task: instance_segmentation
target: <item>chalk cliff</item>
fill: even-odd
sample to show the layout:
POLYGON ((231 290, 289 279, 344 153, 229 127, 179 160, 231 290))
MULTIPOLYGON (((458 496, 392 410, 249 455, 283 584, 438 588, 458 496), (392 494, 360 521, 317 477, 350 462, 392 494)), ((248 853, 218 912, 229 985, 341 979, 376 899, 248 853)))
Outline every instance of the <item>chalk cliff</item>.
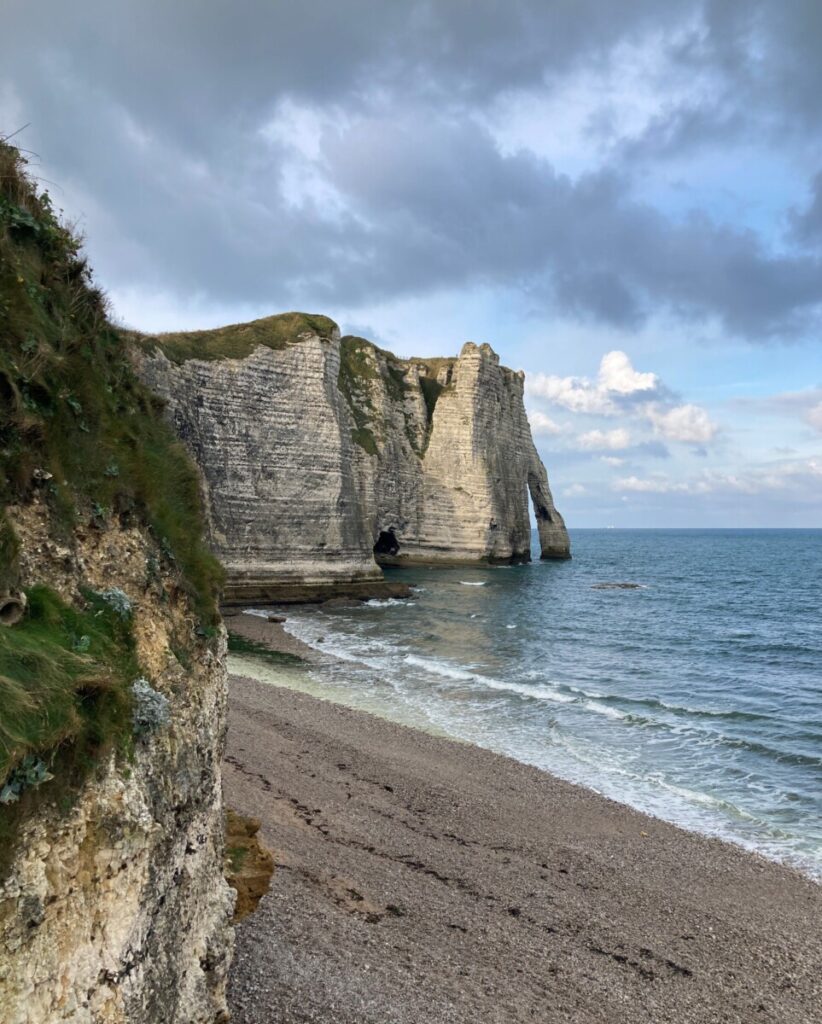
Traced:
POLYGON ((503 367, 489 345, 466 344, 457 358, 399 359, 362 338, 344 337, 328 318, 286 314, 215 331, 140 338, 134 353, 140 376, 166 403, 171 422, 201 469, 212 548, 228 570, 226 600, 278 599, 352 585, 372 587, 382 578, 378 564, 521 561, 530 559, 529 493, 533 502, 543 559, 569 557, 568 534, 551 498, 546 472, 534 446, 523 404, 523 374, 503 367))
POLYGON ((533 442, 523 403, 524 374, 502 367, 490 346, 465 343, 458 358, 400 360, 361 338, 342 338, 343 365, 342 390, 360 432, 371 438, 358 455, 358 471, 365 493, 364 512, 382 564, 414 562, 509 562, 530 560, 531 532, 528 501, 529 491, 538 524, 542 558, 566 558, 570 550, 563 521, 553 504, 546 473, 533 442))

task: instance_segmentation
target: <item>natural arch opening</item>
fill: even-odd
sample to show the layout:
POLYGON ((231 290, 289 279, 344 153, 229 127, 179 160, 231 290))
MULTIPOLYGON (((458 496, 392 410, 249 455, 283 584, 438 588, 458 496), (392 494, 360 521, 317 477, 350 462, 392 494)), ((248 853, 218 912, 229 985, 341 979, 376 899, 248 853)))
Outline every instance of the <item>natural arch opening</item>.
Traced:
POLYGON ((537 523, 541 522, 553 522, 551 513, 545 500, 539 480, 533 472, 529 472, 527 481, 534 513, 537 523))
POLYGON ((398 554, 400 547, 393 528, 380 532, 373 548, 374 555, 379 558, 379 556, 388 556, 392 557, 398 554))

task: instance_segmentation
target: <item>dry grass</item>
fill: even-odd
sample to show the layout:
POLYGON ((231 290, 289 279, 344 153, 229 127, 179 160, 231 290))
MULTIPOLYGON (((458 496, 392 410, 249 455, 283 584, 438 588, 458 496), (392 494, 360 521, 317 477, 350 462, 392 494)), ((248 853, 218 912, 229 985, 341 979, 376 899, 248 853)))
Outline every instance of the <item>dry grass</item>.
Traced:
POLYGON ((249 355, 259 346, 280 350, 297 343, 308 334, 315 334, 324 339, 329 339, 336 328, 335 322, 325 316, 293 312, 289 312, 252 321, 248 323, 227 326, 209 330, 165 333, 154 336, 131 334, 135 341, 147 350, 160 349, 172 362, 179 363, 192 359, 209 360, 230 358, 241 359, 249 355))

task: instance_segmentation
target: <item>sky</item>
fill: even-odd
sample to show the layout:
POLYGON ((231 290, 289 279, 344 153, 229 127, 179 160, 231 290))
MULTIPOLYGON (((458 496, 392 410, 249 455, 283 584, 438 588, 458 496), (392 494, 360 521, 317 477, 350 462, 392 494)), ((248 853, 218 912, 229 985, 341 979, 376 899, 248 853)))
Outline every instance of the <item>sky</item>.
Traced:
POLYGON ((472 0, 303 0, 298 4, 260 0, 82 0, 4 0, 0 58, 0 131, 30 152, 31 169, 79 231, 118 321, 148 331, 209 327, 293 309, 321 313, 403 356, 457 353, 466 340, 491 343, 506 365, 525 370, 528 414, 559 507, 571 527, 821 527, 822 517, 822 5, 816 0, 472 0))

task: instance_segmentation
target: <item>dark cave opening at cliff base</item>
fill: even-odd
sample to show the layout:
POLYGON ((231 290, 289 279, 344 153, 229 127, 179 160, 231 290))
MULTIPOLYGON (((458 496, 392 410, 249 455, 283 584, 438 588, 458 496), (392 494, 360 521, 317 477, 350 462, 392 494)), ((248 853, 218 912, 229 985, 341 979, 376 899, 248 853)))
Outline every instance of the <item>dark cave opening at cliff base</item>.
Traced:
POLYGON ((379 556, 388 556, 393 557, 398 554, 400 547, 395 534, 393 528, 386 530, 381 530, 373 548, 374 555, 379 560, 379 556))

